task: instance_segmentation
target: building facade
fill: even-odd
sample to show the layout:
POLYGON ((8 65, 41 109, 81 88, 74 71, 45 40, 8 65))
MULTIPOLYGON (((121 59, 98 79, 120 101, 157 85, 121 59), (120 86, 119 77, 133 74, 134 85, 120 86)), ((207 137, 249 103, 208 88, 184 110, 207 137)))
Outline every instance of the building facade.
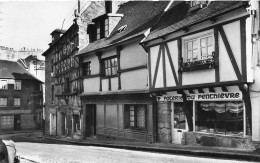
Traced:
POLYGON ((170 8, 155 26, 152 27, 151 32, 148 36, 142 43, 149 51, 148 57, 149 67, 149 81, 150 91, 157 94, 158 138, 158 142, 212 146, 218 146, 242 148, 255 148, 255 141, 259 141, 259 134, 260 130, 259 123, 259 80, 256 74, 259 68, 254 62, 257 55, 256 41, 254 42, 255 33, 259 30, 258 23, 258 4, 253 2, 223 1, 202 1, 192 2, 181 2, 174 4, 170 8))
POLYGON ((45 121, 45 133, 48 135, 55 135, 72 137, 77 139, 81 138, 81 127, 82 119, 81 102, 79 95, 82 91, 82 84, 80 76, 80 62, 78 58, 74 58, 78 51, 88 44, 87 25, 92 18, 93 15, 97 15, 104 12, 104 3, 96 2, 91 2, 90 4, 82 14, 76 12, 74 22, 67 31, 63 30, 57 29, 52 32, 52 41, 49 48, 43 54, 46 60, 45 81, 46 90, 45 121))
POLYGON ((16 62, 0 60, 0 130, 28 130, 41 129, 42 118, 38 118, 37 114, 38 115, 42 116, 43 97, 42 86, 42 82, 29 73, 21 66, 16 62))
POLYGON ((155 111, 156 111, 153 101, 155 97, 149 93, 147 61, 147 53, 139 44, 145 36, 144 34, 150 26, 154 24, 167 6, 169 2, 130 1, 120 5, 118 10, 108 9, 107 13, 92 20, 93 24, 88 26, 88 32, 90 39, 90 43, 76 55, 82 63, 81 67, 82 69, 83 91, 81 95, 82 108, 83 112, 82 137, 84 140, 88 137, 105 137, 114 138, 120 140, 130 140, 150 142, 155 142, 156 138, 156 125, 154 122, 155 111))

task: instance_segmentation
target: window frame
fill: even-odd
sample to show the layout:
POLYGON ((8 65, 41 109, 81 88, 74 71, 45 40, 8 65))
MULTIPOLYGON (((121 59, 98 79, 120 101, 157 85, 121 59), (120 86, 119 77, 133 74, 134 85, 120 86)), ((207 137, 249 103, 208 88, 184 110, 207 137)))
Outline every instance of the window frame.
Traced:
POLYGON ((148 126, 147 122, 148 118, 148 105, 146 104, 124 104, 124 119, 125 123, 124 125, 125 129, 143 130, 145 130, 143 131, 147 130, 148 126), (146 125, 142 128, 143 127, 138 127, 137 125, 138 121, 137 117, 138 107, 136 106, 141 105, 144 107, 144 122, 145 120, 144 125, 146 125), (130 112, 131 106, 135 107, 134 108, 134 126, 131 126, 130 112))
POLYGON ((117 76, 118 74, 118 60, 117 56, 110 56, 112 57, 102 58, 102 76, 105 77, 110 77, 117 76), (114 61, 114 65, 112 64, 112 60, 116 60, 116 65, 114 61), (105 73, 107 72, 107 70, 106 72, 107 68, 109 72, 109 68, 110 70, 110 74, 105 73), (114 71, 116 73, 113 73, 113 69, 114 71), (109 66, 108 68, 108 64, 109 62, 109 66), (107 61, 107 65, 106 63, 107 61), (116 71, 115 69, 116 67, 116 71))
POLYGON ((246 119, 246 110, 245 105, 243 100, 223 100, 219 101, 194 101, 195 106, 193 112, 193 118, 194 116, 193 125, 193 131, 198 133, 209 134, 225 136, 238 137, 244 137, 248 134, 246 134, 247 130, 246 119), (198 105, 203 102, 221 102, 225 103, 225 116, 224 123, 225 121, 225 124, 229 117, 226 116, 227 112, 227 103, 231 102, 241 102, 243 106, 242 107, 242 121, 243 131, 243 135, 235 134, 228 134, 226 133, 227 129, 225 125, 225 134, 207 132, 197 131, 196 127, 197 123, 196 119, 198 115, 198 105))
POLYGON ((4 79, 0 80, 0 90, 8 90, 8 80, 4 79), (6 84, 3 83, 6 82, 6 84), (5 85, 5 86, 4 87, 4 85, 5 85))
POLYGON ((15 90, 21 90, 22 88, 22 81, 20 80, 15 80, 14 89, 15 90), (18 84, 20 81, 20 87, 17 86, 17 82, 18 84))
MULTIPOLYGON (((215 51, 215 43, 214 30, 212 29, 210 30, 209 30, 202 32, 187 36, 182 38, 182 49, 184 61, 184 63, 191 62, 200 61, 209 59, 213 58, 213 54, 209 55, 208 54, 205 56, 211 56, 204 59, 202 59, 201 49, 203 48, 205 48, 200 46, 200 40, 205 38, 212 37, 212 53, 216 52, 215 51), (196 60, 187 61, 188 56, 187 52, 188 50, 186 46, 186 42, 197 41, 198 57, 198 59, 196 60)), ((208 47, 207 45, 206 47, 208 47)))
POLYGON ((90 76, 91 74, 91 61, 87 61, 89 62, 84 62, 82 68, 83 66, 83 76, 90 76))
POLYGON ((2 97, 0 98, 0 107, 7 107, 8 106, 8 98, 5 97, 2 97), (5 105, 2 105, 2 103, 5 103, 5 105), (4 100, 4 101, 1 100, 4 100), (5 102, 4 102, 5 101, 5 102))
POLYGON ((14 100, 14 107, 20 107, 21 105, 21 98, 19 97, 15 97, 14 100), (18 104, 18 105, 17 106, 17 104, 18 104))

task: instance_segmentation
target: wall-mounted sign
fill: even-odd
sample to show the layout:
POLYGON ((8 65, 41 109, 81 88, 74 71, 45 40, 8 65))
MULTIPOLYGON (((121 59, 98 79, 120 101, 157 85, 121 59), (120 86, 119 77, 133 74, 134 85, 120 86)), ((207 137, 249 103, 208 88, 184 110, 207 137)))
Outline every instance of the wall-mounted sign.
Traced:
MULTIPOLYGON (((242 100, 242 93, 240 92, 223 92, 221 93, 216 93, 198 94, 191 94, 187 95, 187 100, 207 101, 222 100, 242 100)), ((157 96, 157 101, 183 101, 182 95, 173 95, 171 96, 157 96)))

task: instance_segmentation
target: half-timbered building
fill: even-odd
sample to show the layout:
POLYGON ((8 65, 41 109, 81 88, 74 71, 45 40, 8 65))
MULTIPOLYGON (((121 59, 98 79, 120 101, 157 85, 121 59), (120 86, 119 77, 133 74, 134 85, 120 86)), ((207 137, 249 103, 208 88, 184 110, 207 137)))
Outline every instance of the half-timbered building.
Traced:
MULTIPOLYGON (((45 113, 46 117, 45 132, 48 135, 66 136, 78 139, 81 139, 81 129, 82 117, 81 102, 79 96, 83 89, 80 74, 80 65, 79 58, 74 58, 78 51, 79 51, 89 43, 87 31, 87 26, 94 16, 101 14, 105 11, 104 6, 104 2, 96 2, 92 1, 84 11, 75 11, 75 18, 72 25, 66 30, 56 29, 51 33, 52 39, 50 46, 43 54, 46 58, 45 82, 46 86, 46 100, 45 113)), ((80 10, 80 5, 77 6, 80 10)))
POLYGON ((258 29, 256 10, 253 3, 237 1, 186 1, 172 4, 156 25, 151 28, 151 32, 141 44, 148 49, 149 77, 149 88, 151 92, 156 94, 157 113, 158 138, 159 142, 163 142, 183 144, 195 144, 211 146, 219 146, 245 148, 250 148, 254 146, 253 141, 259 141, 260 137, 259 112, 259 88, 256 87, 259 80, 256 74, 259 67, 254 63, 256 51, 255 42, 258 29))
POLYGON ((94 19, 92 24, 88 26, 88 31, 91 43, 76 55, 82 60, 83 82, 83 92, 81 95, 83 114, 83 127, 82 134, 84 139, 87 137, 107 137, 126 140, 134 140, 150 142, 155 142, 156 128, 154 121, 155 109, 153 102, 154 96, 150 95, 149 90, 147 62, 147 53, 139 44, 141 40, 145 37, 145 33, 150 26, 154 25, 159 18, 163 13, 169 2, 165 1, 154 2, 150 1, 129 1, 120 5, 117 11, 110 7, 106 7, 107 13, 94 19))

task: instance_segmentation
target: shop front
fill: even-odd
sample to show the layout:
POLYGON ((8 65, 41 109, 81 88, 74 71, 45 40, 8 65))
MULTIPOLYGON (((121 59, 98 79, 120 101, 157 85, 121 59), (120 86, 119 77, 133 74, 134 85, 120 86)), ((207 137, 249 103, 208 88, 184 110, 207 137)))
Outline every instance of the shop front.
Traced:
POLYGON ((90 138, 104 139, 105 138, 111 139, 133 141, 154 142, 154 138, 155 136, 153 119, 154 111, 152 101, 152 99, 148 93, 124 94, 102 95, 88 95, 82 96, 83 116, 83 139, 90 138))
POLYGON ((167 94, 163 96, 157 96, 159 127, 159 139, 161 137, 161 141, 179 144, 188 145, 218 146, 242 148, 253 148, 250 136, 251 134, 249 120, 250 119, 246 114, 246 110, 245 103, 243 99, 243 95, 241 91, 238 90, 233 92, 215 92, 193 93, 193 94, 185 92, 182 94, 177 94, 177 92, 167 92, 167 94), (168 139, 162 138, 168 132, 168 139), (167 126, 165 125, 167 121, 171 123, 167 126), (168 116, 164 114, 168 112, 168 116))

